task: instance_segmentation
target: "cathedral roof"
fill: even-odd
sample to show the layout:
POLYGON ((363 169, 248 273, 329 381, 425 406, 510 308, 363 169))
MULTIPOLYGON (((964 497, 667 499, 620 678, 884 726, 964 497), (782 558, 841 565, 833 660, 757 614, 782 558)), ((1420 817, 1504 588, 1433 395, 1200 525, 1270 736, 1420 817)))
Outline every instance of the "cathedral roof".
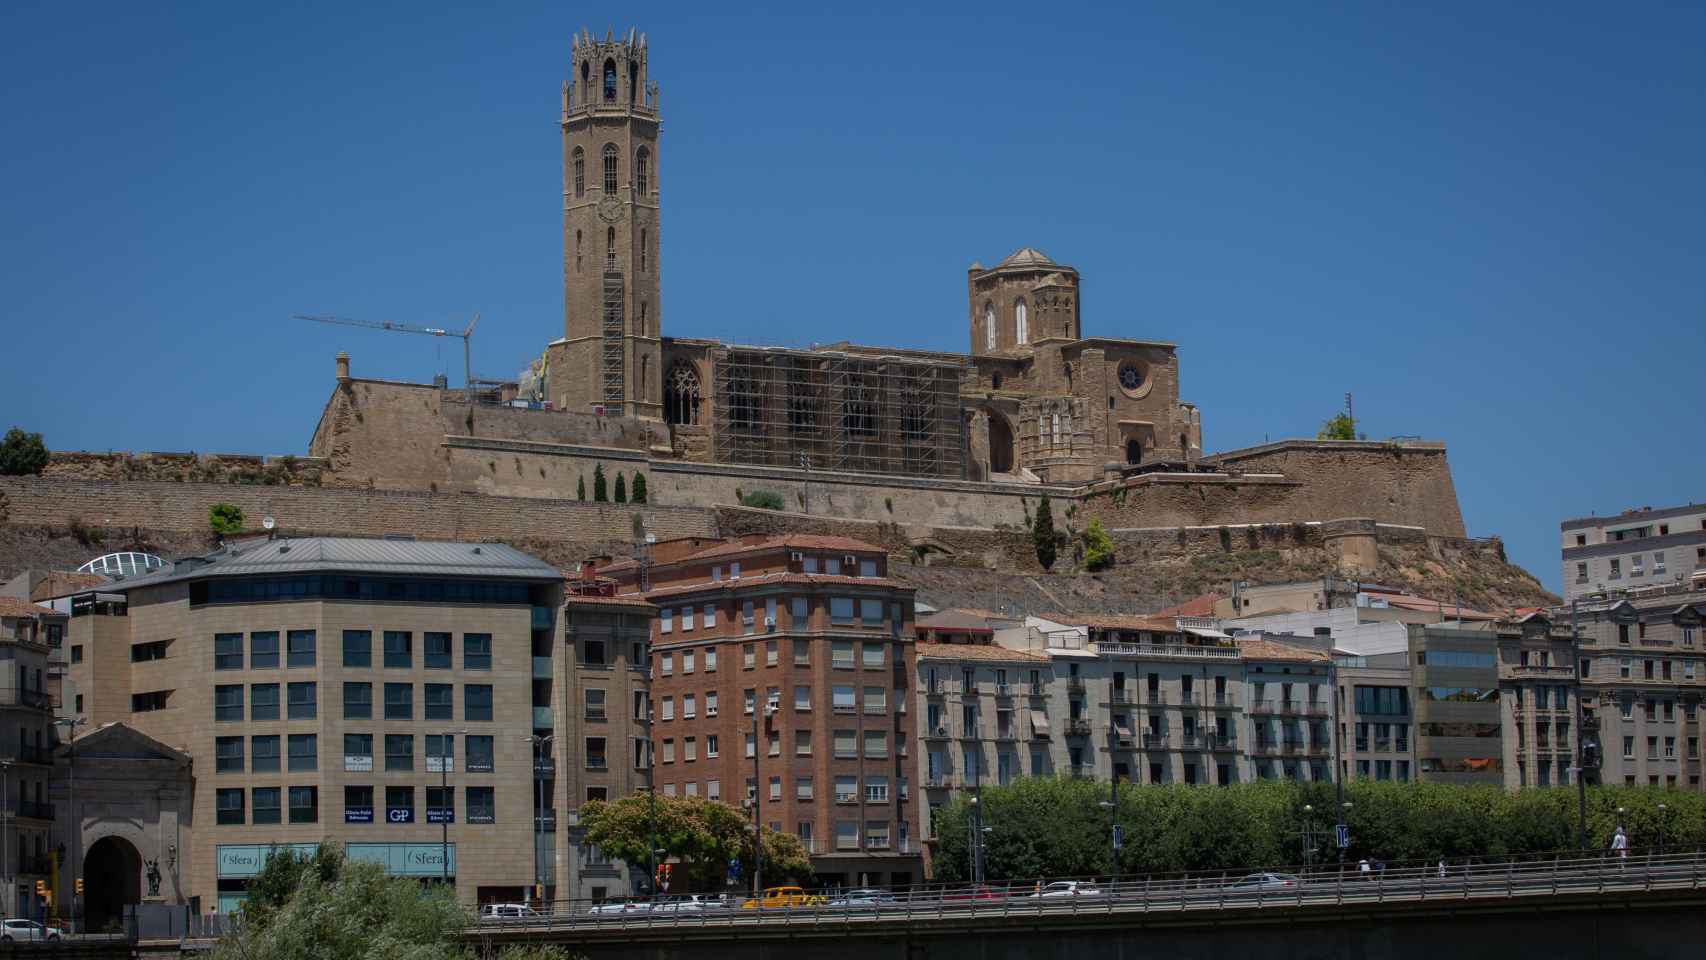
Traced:
POLYGON ((1056 265, 1054 261, 1037 249, 1027 246, 1016 251, 998 263, 996 269, 1008 267, 1029 267, 1052 266, 1056 265))

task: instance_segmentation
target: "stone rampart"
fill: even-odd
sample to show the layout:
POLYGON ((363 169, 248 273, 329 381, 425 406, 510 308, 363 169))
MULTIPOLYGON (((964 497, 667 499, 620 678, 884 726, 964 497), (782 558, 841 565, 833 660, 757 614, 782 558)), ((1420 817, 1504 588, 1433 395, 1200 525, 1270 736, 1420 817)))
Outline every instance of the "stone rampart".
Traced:
POLYGON ((1317 519, 1350 516, 1370 517, 1386 523, 1419 526, 1438 536, 1464 537, 1465 530, 1444 443, 1417 441, 1352 441, 1284 440, 1243 449, 1223 452, 1203 459, 1205 463, 1217 465, 1234 474, 1280 475, 1302 485, 1291 506, 1295 517, 1317 519))
POLYGON ((53 451, 42 477, 62 479, 193 482, 274 485, 319 485, 327 464, 316 458, 285 455, 266 457, 246 454, 175 452, 117 452, 53 451))

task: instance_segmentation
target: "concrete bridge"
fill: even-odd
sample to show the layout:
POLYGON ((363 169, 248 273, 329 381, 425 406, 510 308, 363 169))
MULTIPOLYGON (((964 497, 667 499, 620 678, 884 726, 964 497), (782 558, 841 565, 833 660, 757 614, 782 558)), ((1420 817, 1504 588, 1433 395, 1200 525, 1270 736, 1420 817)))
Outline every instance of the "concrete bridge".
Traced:
POLYGON ((592 960, 678 960, 776 960, 809 957, 813 960, 1135 960, 1148 957, 1283 960, 1310 958, 1438 959, 1441 955, 1566 958, 1676 957, 1706 940, 1706 860, 1694 853, 1631 861, 1578 860, 1478 865, 1440 878, 1432 867, 1390 872, 1375 880, 1328 878, 1301 881, 1285 887, 1253 887, 1199 880, 1135 881, 1088 896, 1053 898, 956 893, 916 896, 873 908, 808 908, 596 915, 571 913, 533 921, 481 924, 468 935, 479 946, 538 941, 563 945, 592 960))

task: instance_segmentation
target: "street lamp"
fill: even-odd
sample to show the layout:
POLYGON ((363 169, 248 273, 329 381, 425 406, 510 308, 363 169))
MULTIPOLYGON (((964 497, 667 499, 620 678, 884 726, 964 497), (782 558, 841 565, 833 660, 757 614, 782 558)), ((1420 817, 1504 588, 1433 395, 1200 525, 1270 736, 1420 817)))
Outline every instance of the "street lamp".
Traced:
POLYGON ((1668 811, 1668 805, 1662 802, 1656 806, 1659 812, 1658 841, 1658 853, 1661 858, 1664 856, 1664 848, 1666 819, 1668 811))
MULTIPOLYGON (((759 722, 760 709, 756 703, 757 693, 755 689, 754 694, 753 727, 753 758, 754 782, 752 799, 754 846, 754 867, 753 878, 755 899, 762 903, 763 888, 762 883, 762 833, 761 810, 763 787, 761 780, 760 758, 762 753, 759 740, 760 727, 759 722)), ((777 705, 767 700, 761 710, 767 723, 777 709, 777 705)))
POLYGON ((1312 804, 1305 804, 1303 808, 1304 817, 1303 862, 1306 872, 1312 861, 1314 851, 1313 820, 1314 809, 1312 804))
POLYGON ((544 821, 544 779, 539 768, 541 753, 548 754, 554 736, 533 734, 519 738, 533 745, 533 767, 532 774, 535 785, 534 839, 535 843, 533 854, 536 898, 543 907, 543 875, 540 848, 542 844, 544 821))
POLYGON ((1578 806, 1578 848, 1584 851, 1588 848, 1585 801, 1585 762, 1586 714, 1582 699, 1582 662, 1579 649, 1579 629, 1577 613, 1578 599, 1572 598, 1570 609, 1572 675, 1574 679, 1576 743, 1575 741, 1575 770, 1578 806))
POLYGON ((1110 825, 1111 887, 1116 892, 1119 881, 1119 853, 1121 845, 1120 831, 1117 819, 1117 775, 1110 780, 1110 800, 1100 802, 1100 806, 1109 811, 1110 825))
POLYGON ((441 805, 439 813, 441 825, 441 883, 448 885, 449 881, 448 838, 448 825, 455 807, 454 801, 448 791, 448 770, 452 762, 453 752, 452 737, 459 734, 466 735, 466 729, 441 732, 439 763, 441 770, 441 805))
POLYGON ((983 840, 985 829, 982 822, 981 805, 981 784, 974 784, 974 793, 970 800, 973 815, 971 856, 972 860, 971 869, 973 884, 983 883, 983 840))
POLYGON ((645 717, 646 725, 647 777, 648 809, 648 884, 654 898, 657 894, 657 864, 655 762, 655 744, 653 738, 654 708, 648 704, 645 717))
POLYGON ((76 932, 76 921, 79 911, 77 888, 80 877, 79 868, 81 848, 81 830, 82 822, 75 800, 75 760, 74 756, 76 728, 88 724, 85 717, 63 717, 54 719, 53 725, 66 725, 66 741, 68 748, 68 777, 69 803, 67 837, 71 846, 71 873, 72 901, 71 922, 72 932, 76 932))

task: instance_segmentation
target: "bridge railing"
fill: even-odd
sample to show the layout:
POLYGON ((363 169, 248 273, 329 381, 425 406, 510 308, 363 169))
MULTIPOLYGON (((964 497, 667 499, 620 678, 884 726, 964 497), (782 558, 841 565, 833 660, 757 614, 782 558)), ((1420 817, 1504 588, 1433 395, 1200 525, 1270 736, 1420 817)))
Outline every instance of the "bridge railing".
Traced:
POLYGON ((1122 878, 1117 884, 1082 878, 1072 889, 1038 879, 979 885, 920 885, 880 895, 849 895, 847 891, 810 894, 792 906, 745 906, 751 899, 735 895, 714 906, 668 900, 622 903, 569 900, 552 901, 536 916, 481 921, 474 925, 474 935, 573 928, 670 929, 752 925, 815 925, 980 917, 1170 912, 1456 899, 1510 898, 1612 890, 1699 889, 1706 880, 1706 853, 1693 848, 1662 853, 1648 849, 1617 853, 1571 851, 1498 860, 1414 861, 1363 870, 1361 860, 1329 869, 1201 872, 1122 878))

